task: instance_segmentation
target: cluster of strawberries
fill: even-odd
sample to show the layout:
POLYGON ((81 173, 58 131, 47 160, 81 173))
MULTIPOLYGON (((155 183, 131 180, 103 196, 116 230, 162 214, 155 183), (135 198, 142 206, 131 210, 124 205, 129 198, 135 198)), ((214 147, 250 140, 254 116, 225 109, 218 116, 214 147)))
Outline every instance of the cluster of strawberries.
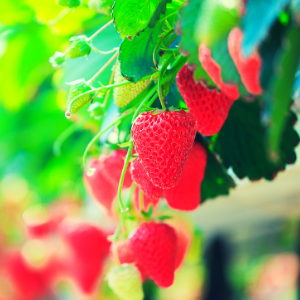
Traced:
POLYGON ((13 292, 9 299, 24 300, 32 300, 41 299, 53 295, 54 289, 57 284, 62 281, 72 282, 80 294, 90 294, 94 292, 103 269, 105 262, 109 257, 111 242, 107 239, 108 234, 95 225, 80 221, 77 221, 65 218, 58 214, 54 214, 46 220, 30 219, 25 220, 29 236, 24 245, 18 249, 7 249, 1 253, 1 272, 10 283, 13 288, 13 292))
MULTIPOLYGON (((170 208, 182 211, 190 211, 196 209, 200 202, 200 195, 201 183, 204 178, 207 158, 206 148, 201 144, 194 141, 197 130, 201 135, 210 136, 216 134, 222 127, 234 102, 239 96, 238 86, 234 83, 229 85, 222 81, 220 66, 211 58, 210 50, 203 43, 199 48, 199 59, 204 69, 220 89, 220 93, 215 89, 208 88, 204 82, 195 82, 193 72, 187 64, 177 73, 177 84, 180 92, 189 110, 156 110, 143 113, 137 117, 133 124, 131 133, 135 151, 138 157, 132 161, 126 172, 123 188, 129 188, 134 181, 136 185, 131 201, 136 212, 147 212, 151 206, 155 208, 163 197, 170 208)), ((108 274, 109 286, 123 299, 143 299, 140 283, 148 276, 162 289, 172 285, 174 278, 174 273, 183 260, 186 249, 180 249, 188 246, 182 240, 174 228, 165 222, 147 221, 142 221, 134 231, 130 233, 127 240, 115 243, 114 253, 120 265, 113 268, 108 274)), ((119 149, 111 152, 102 154, 100 158, 92 160, 89 167, 95 169, 93 176, 84 173, 84 182, 91 196, 105 207, 110 214, 112 210, 112 204, 117 195, 118 186, 126 154, 125 150, 119 149)), ((259 82, 259 74, 261 66, 261 61, 258 53, 254 53, 246 59, 242 56, 241 47, 243 36, 240 29, 234 28, 229 35, 228 42, 229 52, 245 86, 250 94, 256 95, 262 92, 259 82)), ((123 88, 115 89, 115 102, 121 106, 128 104, 118 101, 123 88)), ((130 86, 135 84, 131 84, 126 87, 130 95, 130 86)), ((143 82, 142 90, 147 86, 143 82)), ((121 76, 118 65, 118 76, 121 76)))

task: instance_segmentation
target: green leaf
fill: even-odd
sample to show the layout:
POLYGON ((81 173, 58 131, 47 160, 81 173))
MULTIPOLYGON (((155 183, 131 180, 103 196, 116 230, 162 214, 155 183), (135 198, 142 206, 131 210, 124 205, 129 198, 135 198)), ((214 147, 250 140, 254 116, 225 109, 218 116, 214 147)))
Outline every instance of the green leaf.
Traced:
POLYGON ((138 1, 134 0, 115 0, 113 8, 113 13, 114 23, 117 31, 120 32, 121 38, 124 38, 128 36, 134 37, 140 32, 146 28, 151 21, 152 28, 156 19, 158 19, 160 14, 164 9, 168 1, 169 0, 142 0, 138 1))
POLYGON ((172 2, 172 0, 161 0, 157 8, 150 21, 148 26, 151 28, 154 28, 156 26, 156 22, 160 19, 160 14, 165 15, 167 10, 167 4, 172 2))
POLYGON ((265 136, 266 130, 261 124, 260 117, 262 109, 261 104, 258 100, 249 103, 239 100, 234 103, 231 109, 228 117, 224 125, 218 135, 215 142, 214 148, 219 154, 226 168, 232 167, 235 174, 241 179, 247 177, 251 180, 257 180, 261 178, 265 178, 269 180, 273 179, 279 171, 285 168, 286 164, 291 164, 295 162, 296 158, 294 150, 299 141, 299 137, 293 128, 295 121, 295 115, 290 112, 289 118, 284 130, 283 139, 280 146, 280 159, 275 162, 269 157, 266 144, 265 136))
POLYGON ((144 76, 152 74, 155 67, 153 61, 153 52, 156 45, 160 39, 161 27, 159 24, 153 29, 148 28, 144 31, 137 37, 133 38, 132 41, 124 39, 120 47, 120 51, 119 60, 121 64, 121 69, 122 75, 126 77, 135 82, 144 76))
POLYGON ((253 51, 264 39, 267 35, 270 28, 280 13, 291 0, 252 0, 247 2, 247 6, 246 7, 247 13, 244 18, 243 27, 244 38, 242 45, 242 51, 246 57, 250 55, 253 51))
POLYGON ((287 35, 285 46, 282 50, 276 65, 277 66, 269 87, 267 93, 272 100, 272 108, 271 121, 268 134, 269 134, 269 145, 270 149, 275 155, 278 153, 280 144, 290 105, 295 75, 297 70, 300 58, 300 27, 295 27, 290 29, 287 35))
POLYGON ((202 143, 206 147, 207 151, 207 163, 204 178, 201 185, 201 203, 205 202, 208 199, 214 198, 223 195, 228 195, 230 189, 235 187, 235 183, 229 174, 227 174, 226 170, 222 163, 217 157, 215 153, 209 149, 208 145, 201 136, 197 133, 196 139, 202 143))
POLYGON ((216 86, 202 67, 198 57, 199 40, 195 37, 198 30, 198 23, 199 13, 204 0, 190 0, 180 11, 180 19, 178 23, 177 30, 178 34, 182 35, 180 46, 181 51, 184 55, 189 57, 188 64, 196 66, 194 76, 196 80, 200 79, 206 79, 208 85, 216 86))

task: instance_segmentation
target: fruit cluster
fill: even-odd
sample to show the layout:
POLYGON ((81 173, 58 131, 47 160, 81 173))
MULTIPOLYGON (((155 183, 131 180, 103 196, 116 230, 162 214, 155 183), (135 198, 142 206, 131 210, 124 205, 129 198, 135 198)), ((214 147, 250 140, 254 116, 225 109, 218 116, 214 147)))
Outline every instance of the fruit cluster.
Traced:
MULTIPOLYGON (((210 51, 203 43, 199 48, 199 58, 204 68, 219 87, 221 91, 207 86, 205 81, 195 82, 192 70, 186 63, 177 74, 177 86, 189 110, 166 108, 162 102, 163 109, 151 109, 140 114, 135 118, 131 130, 131 146, 128 152, 122 149, 103 152, 99 158, 90 160, 89 171, 84 172, 84 181, 87 189, 92 198, 103 207, 112 218, 120 216, 120 223, 112 238, 112 257, 116 265, 110 269, 107 275, 108 284, 121 299, 143 299, 142 282, 149 277, 159 288, 167 288, 173 284, 175 272, 182 263, 189 244, 186 237, 182 235, 180 229, 172 226, 168 221, 168 216, 160 216, 160 209, 165 203, 172 209, 182 211, 191 211, 197 208, 201 199, 201 184, 205 174, 207 159, 207 149, 200 143, 195 141, 196 131, 205 136, 212 136, 220 131, 234 102, 240 96, 236 85, 223 83, 219 66, 210 56, 210 51), (121 200, 121 192, 126 193, 125 189, 129 189, 126 210, 121 204, 121 211, 115 208, 114 201, 117 197, 121 200), (126 221, 130 222, 131 226, 123 226, 126 221)), ((258 94, 262 91, 259 84, 260 58, 256 53, 247 59, 243 58, 241 51, 242 32, 235 27, 229 36, 228 47, 245 86, 251 94, 258 94)), ((145 89, 150 81, 142 81, 115 88, 114 93, 114 102, 121 107, 126 106, 140 93, 145 89)), ((116 84, 128 80, 121 75, 119 63, 116 63, 114 80, 116 84)))

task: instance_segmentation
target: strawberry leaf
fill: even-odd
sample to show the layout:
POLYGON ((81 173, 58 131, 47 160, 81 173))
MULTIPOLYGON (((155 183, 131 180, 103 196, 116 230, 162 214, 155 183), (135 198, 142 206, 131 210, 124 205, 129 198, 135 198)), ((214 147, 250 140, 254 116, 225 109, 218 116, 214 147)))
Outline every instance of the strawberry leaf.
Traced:
POLYGON ((250 55, 253 51, 264 39, 267 35, 270 28, 280 13, 291 0, 252 0, 247 2, 246 9, 247 13, 244 18, 243 26, 244 38, 242 45, 242 51, 246 57, 250 55))
MULTIPOLYGON (((152 74, 155 67, 153 61, 153 52, 156 45, 160 41, 161 26, 157 26, 152 29, 148 28, 144 31, 137 37, 133 38, 131 42, 129 39, 124 39, 120 47, 120 53, 119 60, 121 64, 121 69, 122 75, 126 77, 135 82, 136 82, 141 78, 148 75, 152 74)), ((158 53, 157 56, 158 59, 158 53)))
POLYGON ((201 142, 205 146, 207 150, 207 163, 205 171, 205 175, 201 185, 201 203, 205 202, 208 199, 214 198, 223 195, 228 195, 230 189, 235 187, 235 183, 231 177, 226 171, 226 169, 223 165, 218 159, 215 153, 209 149, 209 147, 207 143, 200 134, 196 134, 196 140, 201 142))
POLYGON ((124 38, 128 36, 134 37, 136 36, 147 27, 149 23, 151 27, 155 27, 155 23, 159 18, 161 13, 165 13, 166 9, 166 5, 170 0, 142 0, 138 1, 134 0, 115 0, 113 8, 113 13, 114 23, 117 31, 120 32, 121 38, 124 38))
POLYGON ((226 168, 232 167, 235 174, 241 179, 247 177, 251 180, 257 180, 264 177, 268 180, 272 180, 279 171, 285 168, 286 164, 293 164, 296 159, 296 155, 294 149, 299 142, 299 137, 293 128, 296 118, 292 112, 289 113, 288 120, 283 132, 284 139, 280 142, 280 149, 279 160, 276 161, 272 160, 267 150, 266 142, 265 138, 266 128, 261 124, 260 117, 262 109, 261 104, 258 100, 251 102, 245 102, 240 100, 235 102, 224 125, 218 135, 214 144, 214 148, 219 154, 226 168))
POLYGON ((287 39, 281 52, 278 60, 276 64, 277 66, 274 73, 267 91, 267 97, 271 97, 273 103, 271 116, 272 120, 268 129, 270 150, 276 152, 273 154, 277 155, 282 137, 283 132, 287 118, 289 109, 291 102, 291 97, 293 89, 294 80, 300 58, 300 30, 297 26, 290 29, 287 35, 287 39))

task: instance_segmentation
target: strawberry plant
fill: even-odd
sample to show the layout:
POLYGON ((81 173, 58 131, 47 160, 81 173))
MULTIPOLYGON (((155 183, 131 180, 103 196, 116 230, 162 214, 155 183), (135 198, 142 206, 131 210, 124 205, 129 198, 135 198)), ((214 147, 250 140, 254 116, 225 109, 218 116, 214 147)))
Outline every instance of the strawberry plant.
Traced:
MULTIPOLYGON (((1 29, 5 33, 7 46, 0 59, 1 75, 0 99, 6 110, 20 110, 20 116, 11 123, 11 131, 15 132, 21 150, 4 148, 10 164, 1 163, 1 173, 5 174, 5 168, 21 164, 21 171, 47 203, 60 194, 71 194, 83 198, 93 198, 115 229, 109 233, 89 224, 71 225, 61 219, 45 229, 40 227, 35 231, 27 224, 29 232, 43 238, 51 233, 58 236, 65 245, 68 256, 55 255, 63 274, 72 279, 83 294, 92 294, 96 289, 99 279, 103 274, 109 288, 122 299, 144 299, 142 286, 145 279, 152 280, 160 289, 172 286, 178 268, 183 264, 190 245, 190 234, 180 226, 176 227, 176 211, 193 211, 210 199, 229 194, 236 184, 235 178, 254 180, 262 179, 273 180, 279 172, 296 161, 295 147, 299 144, 299 137, 294 128, 297 119, 292 107, 294 99, 299 96, 300 34, 298 1, 286 0, 230 0, 226 1, 216 0, 47 0, 44 5, 30 1, 23 7, 16 5, 12 10, 25 19, 8 19, 0 12, 1 29), (20 132, 27 132, 32 118, 37 118, 32 131, 42 140, 30 143, 20 132), (14 44, 19 50, 19 59, 14 59, 14 44), (22 157, 16 162, 11 158, 18 154, 22 157), (27 61, 30 67, 21 66, 22 61, 27 61), (18 76, 10 78, 12 68, 18 76), (105 268, 105 261, 110 261, 110 269, 105 268), (24 41, 17 35, 22 29, 24 41), (31 104, 40 114, 32 113, 31 104), (31 155, 32 147, 37 151, 37 155, 31 155)), ((43 281, 44 288, 37 288, 37 275, 17 256, 8 268, 20 294, 24 288, 15 269, 23 267, 21 274, 29 274, 28 281, 33 278, 28 300, 50 293, 51 288, 43 281)), ((0 135, 10 136, 10 132, 2 128, 0 119, 0 135)), ((8 114, 2 120, 9 120, 8 114)))

